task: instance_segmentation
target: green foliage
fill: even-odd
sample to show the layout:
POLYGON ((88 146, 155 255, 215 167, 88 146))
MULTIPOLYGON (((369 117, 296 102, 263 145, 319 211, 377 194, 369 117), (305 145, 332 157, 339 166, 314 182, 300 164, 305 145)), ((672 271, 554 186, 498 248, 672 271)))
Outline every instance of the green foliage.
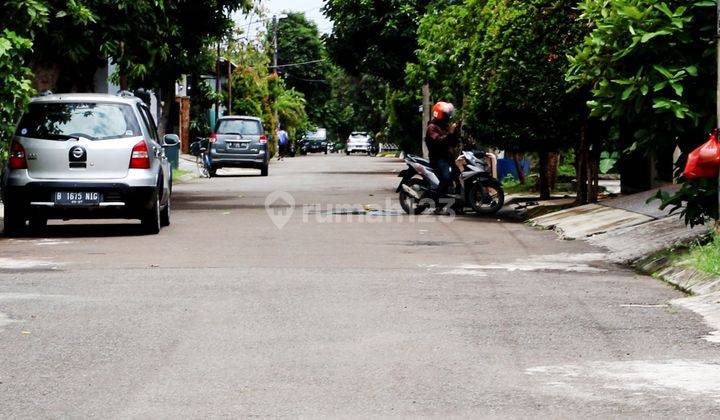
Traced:
POLYGON ((416 61, 414 51, 418 46, 417 30, 420 19, 425 13, 429 0, 392 0, 384 2, 365 0, 327 0, 325 10, 326 15, 334 22, 333 34, 327 39, 329 53, 334 62, 346 73, 335 72, 331 78, 332 97, 328 104, 328 111, 335 110, 334 123, 337 128, 336 135, 344 139, 351 130, 364 130, 374 133, 377 138, 384 138, 399 145, 407 151, 417 152, 420 147, 420 116, 417 110, 421 102, 419 86, 405 83, 405 68, 416 61))
POLYGON ((572 58, 567 78, 576 86, 589 86, 594 97, 589 103, 593 116, 609 122, 614 125, 616 136, 625 130, 630 139, 621 138, 622 143, 631 148, 653 149, 660 142, 671 144, 677 141, 695 143, 701 140, 693 137, 713 126, 714 91, 711 87, 715 76, 714 37, 715 2, 706 1, 612 0, 584 0, 578 5, 583 14, 579 18, 593 29, 572 58))
POLYGON ((720 236, 714 235, 712 241, 706 244, 697 243, 690 248, 688 258, 687 260, 691 266, 703 272, 720 277, 720 236))
MULTIPOLYGON (((328 59, 327 51, 318 31, 317 25, 306 18, 304 13, 288 13, 287 17, 278 21, 278 64, 305 63, 328 59)), ((286 85, 290 88, 302 93, 307 103, 307 113, 312 123, 323 126, 327 126, 326 121, 325 104, 330 98, 327 79, 331 71, 331 65, 328 61, 304 65, 281 68, 279 72, 285 80, 286 85)), ((272 28, 268 27, 267 42, 269 46, 272 36, 272 28)), ((272 48, 268 48, 269 59, 272 55, 272 48)))
MULTIPOLYGON (((609 122, 620 149, 650 151, 677 144, 686 154, 705 139, 706 134, 716 123, 714 113, 716 67, 714 49, 715 1, 651 0, 585 0, 580 3, 581 18, 593 29, 571 59, 568 80, 578 87, 591 89, 593 98, 589 103, 593 116, 609 122)), ((674 197, 660 192, 656 198, 661 200, 663 208, 669 207, 680 214, 688 224, 695 225, 717 215, 717 180, 712 180, 687 181, 674 197)))
MULTIPOLYGON (((233 114, 256 116, 261 118, 266 132, 275 134, 278 123, 287 131, 291 139, 295 139, 309 128, 310 124, 306 110, 306 101, 303 94, 287 86, 285 81, 276 74, 269 74, 269 57, 252 44, 246 45, 235 45, 233 50, 229 51, 234 60, 242 63, 246 66, 238 69, 232 74, 233 96, 233 114)), ((274 153, 275 142, 271 142, 271 148, 274 153)))
POLYGON ((417 26, 430 0, 392 0, 380 2, 371 0, 328 0, 323 11, 334 23, 333 33, 328 40, 330 53, 336 63, 354 76, 368 74, 376 76, 390 83, 393 87, 400 88, 404 86, 404 71, 407 63, 415 61, 414 51, 417 47, 417 26))
POLYGON ((0 12, 0 20, 3 24, 3 28, 0 32, 0 144, 6 142, 11 136, 20 113, 24 108, 33 93, 32 82, 32 73, 27 59, 32 50, 33 44, 34 29, 43 25, 47 22, 48 9, 44 3, 36 0, 11 0, 5 2, 0 12))
POLYGON ((607 174, 614 169, 616 169, 616 166, 620 158, 620 152, 611 152, 605 151, 601 153, 599 165, 600 173, 607 174))
POLYGON ((580 41, 584 29, 576 23, 574 5, 565 1, 551 0, 513 1, 489 0, 479 12, 485 19, 485 34, 472 46, 470 55, 474 58, 469 73, 468 123, 479 135, 489 138, 491 143, 504 146, 511 150, 554 151, 577 142, 583 117, 582 103, 584 96, 567 93, 569 86, 565 80, 566 62, 563 57, 580 41))
POLYGON ((368 131, 376 134, 385 130, 387 124, 386 105, 386 83, 376 76, 365 74, 358 77, 351 76, 341 68, 334 67, 330 75, 330 99, 326 102, 324 110, 326 117, 326 126, 336 138, 344 141, 352 131, 368 131))
POLYGON ((582 104, 584 97, 579 94, 568 94, 569 83, 565 79, 567 61, 563 58, 580 42, 586 30, 574 20, 577 14, 572 3, 555 0, 465 0, 449 4, 439 0, 433 3, 421 21, 418 31, 420 49, 416 52, 420 63, 407 67, 407 81, 415 86, 429 80, 434 98, 454 101, 462 107, 465 130, 488 144, 500 146, 510 150, 543 151, 554 151, 574 144, 579 135, 581 121, 584 115, 582 104))
POLYGON ((191 90, 192 94, 190 114, 190 137, 191 141, 198 137, 205 138, 212 130, 208 110, 215 104, 217 97, 212 87, 196 75, 192 78, 193 82, 191 90))
POLYGON ((686 180, 679 191, 673 194, 660 190, 656 195, 648 200, 648 203, 659 199, 661 203, 660 209, 670 208, 670 214, 679 213, 680 217, 684 219, 685 223, 691 226, 705 224, 708 218, 718 216, 718 183, 717 179, 698 179, 696 180, 686 180))

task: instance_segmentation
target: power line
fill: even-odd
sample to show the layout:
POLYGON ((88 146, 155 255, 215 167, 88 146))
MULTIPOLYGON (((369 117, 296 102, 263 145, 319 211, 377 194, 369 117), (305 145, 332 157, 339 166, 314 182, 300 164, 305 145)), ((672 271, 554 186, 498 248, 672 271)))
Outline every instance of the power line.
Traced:
POLYGON ((284 73, 284 75, 293 79, 304 82, 315 83, 319 83, 328 84, 329 82, 330 81, 326 80, 306 79, 291 75, 290 73, 284 73))
POLYGON ((313 64, 324 62, 327 61, 324 59, 319 59, 321 60, 306 61, 308 62, 293 63, 280 65, 274 66, 277 68, 293 67, 298 66, 304 65, 313 64))

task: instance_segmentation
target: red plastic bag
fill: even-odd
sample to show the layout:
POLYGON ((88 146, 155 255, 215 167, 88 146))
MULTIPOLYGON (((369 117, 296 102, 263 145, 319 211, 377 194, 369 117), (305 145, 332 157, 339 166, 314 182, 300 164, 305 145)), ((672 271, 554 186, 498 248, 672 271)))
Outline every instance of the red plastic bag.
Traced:
POLYGON ((690 153, 683 175, 687 179, 712 178, 717 178, 720 174, 720 143, 718 140, 718 129, 714 129, 708 141, 690 153))

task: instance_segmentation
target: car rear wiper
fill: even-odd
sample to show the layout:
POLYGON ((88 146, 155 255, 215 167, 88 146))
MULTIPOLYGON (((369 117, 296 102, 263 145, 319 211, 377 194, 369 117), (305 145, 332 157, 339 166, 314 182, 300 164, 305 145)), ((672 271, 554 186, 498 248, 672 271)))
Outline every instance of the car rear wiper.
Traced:
POLYGON ((76 136, 72 136, 61 134, 46 134, 46 135, 42 137, 45 137, 52 140, 74 140, 79 141, 80 137, 76 136))

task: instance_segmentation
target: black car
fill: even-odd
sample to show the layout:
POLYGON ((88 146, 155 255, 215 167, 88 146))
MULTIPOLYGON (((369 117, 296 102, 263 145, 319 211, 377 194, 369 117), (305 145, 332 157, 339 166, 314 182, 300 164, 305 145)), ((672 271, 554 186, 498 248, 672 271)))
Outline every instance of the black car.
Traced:
POLYGON ((313 153, 328 153, 327 130, 320 128, 313 132, 308 133, 300 142, 300 150, 302 154, 313 153))

